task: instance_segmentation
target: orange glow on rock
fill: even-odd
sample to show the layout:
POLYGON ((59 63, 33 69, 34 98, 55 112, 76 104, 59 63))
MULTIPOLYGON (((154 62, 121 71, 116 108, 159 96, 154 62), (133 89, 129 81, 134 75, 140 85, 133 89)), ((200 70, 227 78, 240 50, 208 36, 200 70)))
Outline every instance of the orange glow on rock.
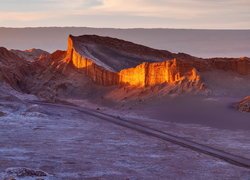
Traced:
POLYGON ((139 65, 134 68, 125 69, 119 72, 119 82, 122 84, 126 84, 134 86, 153 86, 165 83, 170 84, 174 84, 185 79, 189 80, 190 81, 200 81, 200 78, 197 72, 194 68, 188 67, 181 67, 182 65, 176 63, 178 62, 175 58, 174 60, 170 60, 161 62, 151 63, 144 63, 139 65))
POLYGON ((78 53, 75 49, 71 37, 69 37, 68 42, 68 47, 66 59, 67 62, 72 64, 75 68, 79 69, 83 69, 88 77, 89 77, 95 82, 102 85, 125 85, 139 87, 145 87, 158 85, 163 84, 176 84, 181 81, 186 80, 192 82, 200 82, 200 77, 196 69, 185 63, 181 61, 176 59, 159 62, 145 62, 136 66, 136 67, 124 69, 119 72, 112 72, 92 62, 92 60, 85 57, 78 53))

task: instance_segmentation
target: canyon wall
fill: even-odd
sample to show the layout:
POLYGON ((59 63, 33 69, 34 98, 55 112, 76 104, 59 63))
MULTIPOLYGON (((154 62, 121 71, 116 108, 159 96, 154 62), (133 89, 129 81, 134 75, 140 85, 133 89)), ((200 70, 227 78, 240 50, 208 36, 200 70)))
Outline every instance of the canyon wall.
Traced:
POLYGON ((104 69, 104 68, 99 66, 94 63, 89 59, 83 56, 77 52, 74 48, 73 43, 71 38, 69 38, 68 43, 68 47, 66 59, 66 62, 70 63, 74 67, 78 69, 82 69, 86 74, 89 77, 95 82, 98 84, 107 86, 110 85, 115 85, 119 84, 119 76, 116 72, 112 72, 104 69))
POLYGON ((165 83, 170 84, 174 84, 186 80, 192 82, 196 82, 194 81, 200 82, 200 77, 196 69, 186 64, 181 61, 176 59, 159 62, 146 62, 139 65, 135 67, 131 68, 124 69, 118 72, 113 72, 95 64, 92 60, 85 57, 78 52, 74 46, 74 42, 70 36, 68 42, 68 47, 66 59, 65 61, 69 63, 74 67, 78 69, 82 69, 86 74, 89 77, 96 83, 102 85, 125 85, 141 87, 153 86, 165 83))
MULTIPOLYGON (((105 48, 118 48, 118 46, 115 38, 115 47, 112 47, 113 43, 111 38, 107 40, 106 36, 103 42, 102 41, 102 37, 95 36, 91 37, 87 36, 77 37, 69 36, 68 41, 68 48, 64 62, 79 70, 84 72, 95 83, 106 86, 115 85, 123 85, 141 87, 153 86, 163 84, 173 85, 182 83, 185 83, 200 89, 204 87, 199 72, 218 70, 229 71, 244 75, 250 75, 250 62, 249 58, 216 58, 206 59, 198 58, 182 53, 177 54, 173 53, 170 56, 166 50, 166 55, 170 59, 147 62, 140 63, 139 65, 126 68, 118 71, 112 70, 104 65, 101 65, 102 60, 97 57, 90 58, 93 54, 88 53, 95 53, 96 49, 95 48, 91 49, 90 47, 95 47, 96 40, 98 43, 102 42, 105 48), (94 46, 87 46, 90 44, 94 46)), ((126 42, 122 40, 122 45, 119 49, 123 52, 127 50, 126 42)), ((158 51, 154 50, 149 56, 144 56, 146 58, 155 56, 157 58, 158 51)), ((144 50, 138 45, 128 44, 129 49, 137 48, 144 50)), ((144 52, 139 51, 134 55, 142 54, 142 59, 144 52)), ((119 61, 119 57, 113 55, 112 58, 117 57, 117 61, 119 61)), ((163 50, 158 52, 165 54, 163 50)), ((108 55, 104 58, 108 59, 108 55)), ((131 58, 133 58, 132 54, 131 58)))
POLYGON ((211 67, 214 69, 218 69, 226 71, 231 71, 244 75, 249 75, 250 73, 250 59, 245 57, 246 58, 214 58, 210 60, 211 67))
POLYGON ((198 73, 195 68, 193 68, 184 64, 180 61, 179 61, 175 59, 174 60, 170 60, 161 62, 149 63, 144 63, 139 65, 134 68, 125 69, 119 72, 119 83, 121 84, 125 84, 137 86, 142 86, 144 87, 157 85, 165 83, 170 84, 175 84, 182 81, 186 80, 190 82, 200 82, 200 77, 198 73))
POLYGON ((29 93, 39 93, 42 88, 48 95, 56 96, 58 87, 64 90, 67 89, 74 90, 80 83, 84 89, 87 86, 96 86, 88 80, 91 80, 97 84, 105 86, 130 86, 142 88, 166 84, 171 86, 160 86, 148 89, 172 89, 183 92, 200 92, 199 90, 210 88, 204 72, 217 70, 237 73, 243 75, 247 78, 250 73, 250 58, 218 58, 204 59, 191 56, 183 53, 173 54, 169 55, 169 52, 153 49, 150 53, 145 47, 124 41, 119 44, 120 40, 111 38, 105 37, 103 42, 102 37, 94 36, 90 38, 89 36, 73 37, 68 37, 68 47, 67 51, 57 51, 47 56, 41 56, 33 61, 28 61, 18 56, 14 53, 4 48, 0 48, 0 81, 9 83, 15 89, 29 93), (114 62, 118 64, 123 64, 118 68, 111 68, 114 62), (205 87, 204 82, 208 83, 205 87), (74 86, 75 82, 78 85, 74 86))

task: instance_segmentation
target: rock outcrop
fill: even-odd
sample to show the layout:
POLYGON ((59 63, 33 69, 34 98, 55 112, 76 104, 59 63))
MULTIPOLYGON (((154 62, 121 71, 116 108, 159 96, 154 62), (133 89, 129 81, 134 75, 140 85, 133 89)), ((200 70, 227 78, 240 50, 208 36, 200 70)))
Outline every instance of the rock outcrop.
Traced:
POLYGON ((6 179, 16 179, 12 177, 20 178, 39 177, 44 177, 49 175, 45 172, 41 170, 36 170, 23 167, 19 167, 15 168, 9 168, 5 170, 6 174, 6 179))
POLYGON ((249 75, 250 73, 250 59, 246 57, 242 57, 244 58, 216 58, 210 59, 211 68, 214 69, 218 69, 226 71, 231 71, 244 75, 249 75))
POLYGON ((122 84, 127 84, 129 85, 145 87, 158 85, 163 84, 175 84, 180 82, 185 81, 192 83, 194 84, 192 85, 201 85, 200 88, 203 86, 201 82, 201 79, 196 69, 190 66, 186 66, 182 61, 174 59, 175 60, 170 60, 161 62, 149 63, 143 63, 139 65, 134 68, 125 69, 119 72, 119 83, 122 84))
POLYGON ((47 52, 40 49, 31 48, 33 49, 23 50, 25 51, 17 50, 9 50, 12 52, 17 55, 17 56, 21 58, 29 61, 33 61, 37 59, 42 58, 44 56, 48 56, 51 54, 47 52))
POLYGON ((204 86, 197 70, 189 64, 181 60, 175 59, 178 55, 167 51, 151 49, 143 46, 124 41, 106 37, 92 36, 86 36, 76 37, 70 36, 68 40, 68 47, 67 54, 65 61, 78 69, 82 69, 86 74, 89 77, 96 83, 107 86, 108 85, 125 85, 143 87, 153 86, 163 84, 174 84, 185 81, 200 88, 204 86), (113 67, 113 62, 120 63, 118 67, 113 67))
POLYGON ((21 83, 24 79, 24 78, 28 73, 32 71, 32 70, 29 69, 30 63, 22 59, 15 54, 11 52, 5 48, 1 47, 0 50, 0 81, 5 82, 15 89, 17 90, 21 90, 22 88, 22 83, 21 83))
POLYGON ((72 60, 74 65, 78 68, 82 68, 90 64, 84 60, 89 60, 95 64, 113 72, 117 72, 123 69, 134 67, 144 62, 154 62, 161 61, 174 58, 172 53, 162 50, 158 50, 140 45, 136 44, 126 41, 108 37, 104 37, 93 35, 87 35, 76 37, 70 35, 68 39, 68 51, 67 49, 68 58, 72 60))
MULTIPOLYGON (((26 58, 20 57, 15 53, 4 48, 0 48, 0 80, 4 81, 11 85, 14 89, 52 99, 58 96, 71 96, 73 95, 85 97, 100 89, 110 87, 111 92, 112 88, 121 89, 143 89, 150 93, 152 89, 161 89, 161 92, 178 92, 204 92, 209 89, 209 85, 204 77, 205 72, 212 72, 217 69, 220 72, 230 72, 237 73, 241 79, 247 78, 250 74, 250 58, 217 58, 205 59, 194 57, 190 55, 182 53, 177 54, 162 50, 158 50, 114 38, 91 35, 78 36, 80 37, 69 36, 67 51, 57 51, 53 53, 35 57, 34 61, 30 61, 26 58)), ((105 96, 102 92, 99 96, 105 96)))
POLYGON ((216 70, 231 71, 239 74, 246 75, 250 74, 250 62, 249 58, 216 58, 206 59, 198 58, 182 53, 177 54, 162 50, 158 50, 139 45, 129 42, 113 38, 87 35, 76 37, 70 35, 68 39, 68 47, 66 57, 63 62, 71 65, 75 68, 84 72, 95 83, 106 86, 111 85, 122 85, 142 87, 154 86, 163 84, 172 85, 180 83, 187 83, 191 86, 201 89, 205 87, 199 72, 211 71, 216 70))
POLYGON ((245 97, 242 101, 241 100, 238 104, 238 110, 242 112, 250 112, 250 96, 245 97))

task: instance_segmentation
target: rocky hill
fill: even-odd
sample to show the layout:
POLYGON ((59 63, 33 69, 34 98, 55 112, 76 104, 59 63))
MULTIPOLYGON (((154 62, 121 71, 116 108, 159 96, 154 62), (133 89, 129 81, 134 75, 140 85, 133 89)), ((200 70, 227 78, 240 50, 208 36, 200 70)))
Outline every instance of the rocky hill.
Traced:
POLYGON ((29 57, 19 55, 28 52, 14 51, 9 51, 5 48, 1 48, 0 57, 2 78, 12 86, 27 93, 31 93, 49 99, 54 99, 58 97, 72 97, 83 98, 96 97, 99 93, 99 97, 106 98, 115 97, 118 93, 120 98, 116 96, 117 99, 128 97, 128 92, 137 92, 131 94, 130 97, 141 96, 142 92, 152 95, 175 93, 201 93, 226 92, 230 83, 222 84, 226 79, 232 83, 232 89, 243 92, 240 96, 248 96, 245 92, 249 92, 249 86, 245 85, 250 74, 250 59, 245 57, 243 58, 217 58, 205 59, 194 57, 190 55, 182 53, 172 53, 168 51, 154 49, 126 41, 108 37, 104 37, 93 35, 87 35, 76 37, 70 35, 68 38, 68 47, 66 51, 57 51, 51 54, 41 52, 41 54, 35 50, 29 52, 29 57), (33 61, 29 58, 34 57, 33 61), (220 73, 220 76, 214 75, 220 73), (221 80, 220 77, 226 77, 221 80), (217 89, 221 86, 220 90, 217 89))
MULTIPOLYGON (((78 37, 69 36, 68 41, 68 47, 67 51, 66 62, 71 63, 75 68, 83 70, 89 78, 90 77, 94 82, 103 85, 126 85, 139 87, 143 87, 159 85, 164 83, 173 84, 183 81, 187 81, 192 84, 198 84, 201 88, 200 78, 196 69, 189 64, 183 63, 175 58, 183 58, 183 54, 176 54, 168 52, 168 51, 152 49, 144 46, 121 40, 108 37, 92 36, 85 35, 78 37)), ((187 55, 187 57, 192 58, 191 56, 187 55)))
POLYGON ((33 61, 37 59, 42 57, 43 56, 49 56, 49 53, 40 49, 39 49, 31 48, 33 49, 23 50, 25 51, 17 50, 12 50, 10 51, 14 53, 21 58, 29 61, 33 61))
POLYGON ((250 112, 250 96, 245 97, 242 101, 241 100, 238 104, 238 107, 239 111, 246 112, 250 112))
POLYGON ((87 35, 76 37, 70 35, 68 39, 68 47, 65 62, 70 63, 77 69, 81 69, 95 82, 102 85, 127 85, 141 87, 153 86, 163 84, 175 84, 183 82, 187 82, 200 88, 204 87, 199 72, 211 71, 216 70, 231 71, 240 74, 246 75, 250 74, 250 62, 249 58, 221 58, 203 59, 194 57, 186 54, 180 53, 177 54, 162 50, 158 50, 135 44, 130 42, 108 37, 103 37, 92 35, 87 35))
POLYGON ((25 77, 29 72, 30 71, 29 68, 31 64, 27 61, 21 58, 14 53, 6 49, 7 48, 0 47, 0 82, 9 84, 11 87, 17 90, 21 91, 23 87, 23 83, 22 83, 25 78, 25 77))

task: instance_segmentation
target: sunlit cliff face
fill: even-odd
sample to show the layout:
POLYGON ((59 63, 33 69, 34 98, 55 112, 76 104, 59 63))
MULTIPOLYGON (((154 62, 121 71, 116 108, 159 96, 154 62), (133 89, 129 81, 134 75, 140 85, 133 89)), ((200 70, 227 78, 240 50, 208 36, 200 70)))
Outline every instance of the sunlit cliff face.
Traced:
POLYGON ((67 57, 66 57, 68 61, 68 62, 72 62, 73 66, 79 69, 82 68, 87 68, 85 67, 90 66, 94 63, 93 62, 82 56, 75 50, 73 46, 73 42, 71 38, 70 36, 68 39, 68 44, 67 57))
POLYGON ((86 58, 82 56, 75 51, 72 53, 72 62, 75 67, 79 69, 83 68, 87 68, 87 67, 92 65, 94 63, 90 60, 89 60, 86 58))
POLYGON ((102 67, 95 64, 92 60, 85 57, 78 53, 74 47, 73 40, 69 36, 68 44, 67 57, 74 67, 79 69, 83 69, 90 78, 95 82, 102 85, 125 85, 138 87, 142 87, 153 86, 161 84, 175 84, 182 81, 186 80, 192 82, 196 81, 200 82, 200 77, 195 69, 189 66, 183 65, 175 59, 161 62, 146 62, 139 65, 133 68, 124 69, 118 72, 112 72, 102 67))
POLYGON ((183 68, 181 68, 181 65, 178 65, 178 62, 175 58, 174 60, 170 60, 161 62, 153 63, 144 63, 133 68, 125 69, 119 72, 119 82, 122 84, 126 84, 136 86, 142 86, 144 87, 149 86, 153 86, 165 83, 168 84, 174 84, 181 81, 185 80, 192 81, 200 81, 200 78, 197 72, 194 68, 189 67, 183 68))

